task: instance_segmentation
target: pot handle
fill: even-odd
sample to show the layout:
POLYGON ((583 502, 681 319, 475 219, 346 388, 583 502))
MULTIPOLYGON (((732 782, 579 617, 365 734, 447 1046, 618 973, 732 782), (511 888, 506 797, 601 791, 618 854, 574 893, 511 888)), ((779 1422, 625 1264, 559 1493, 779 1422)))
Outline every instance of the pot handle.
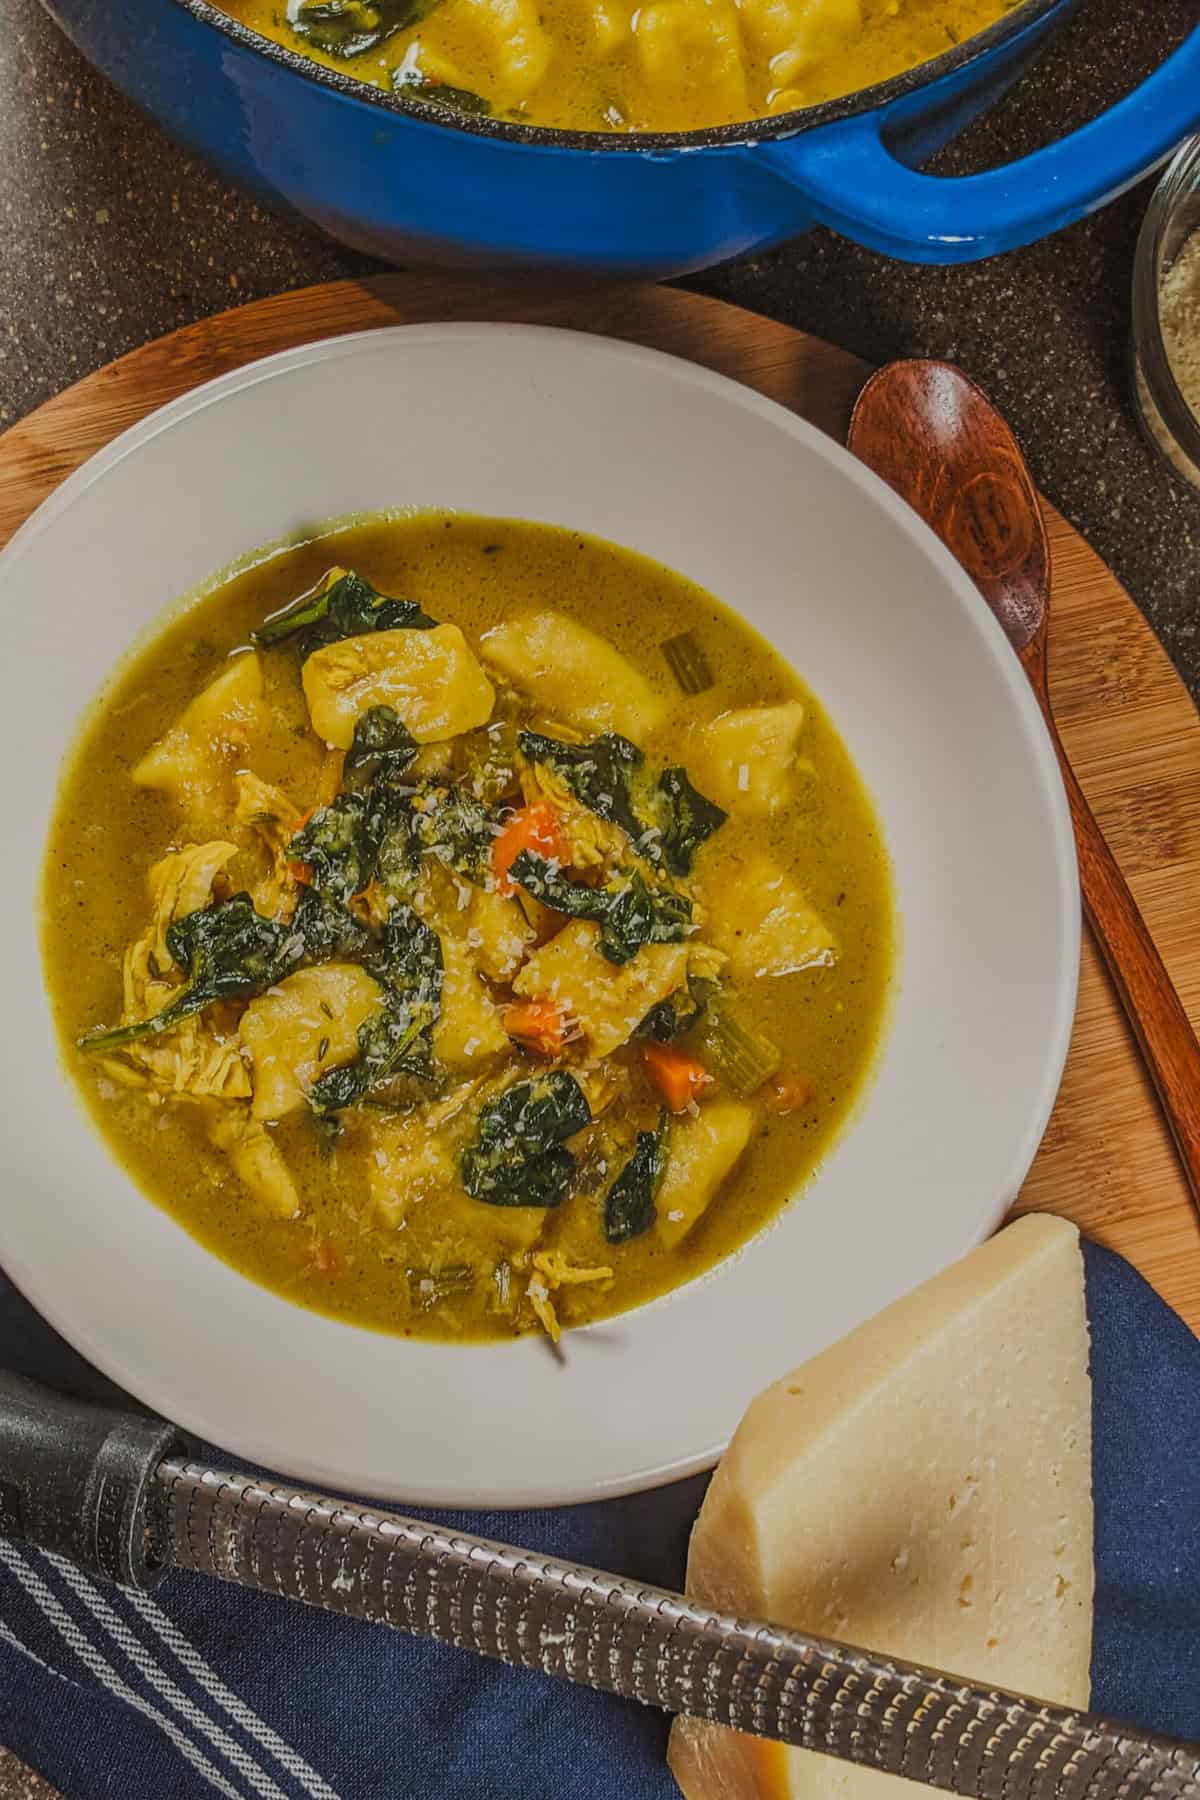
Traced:
POLYGON ((1143 84, 1098 118, 1049 146, 996 169, 964 177, 930 177, 897 160, 886 140, 904 102, 754 148, 755 159, 802 192, 816 221, 892 258, 923 263, 971 262, 1030 243, 1107 204, 1167 157, 1200 121, 1200 31, 1199 27, 1143 84))

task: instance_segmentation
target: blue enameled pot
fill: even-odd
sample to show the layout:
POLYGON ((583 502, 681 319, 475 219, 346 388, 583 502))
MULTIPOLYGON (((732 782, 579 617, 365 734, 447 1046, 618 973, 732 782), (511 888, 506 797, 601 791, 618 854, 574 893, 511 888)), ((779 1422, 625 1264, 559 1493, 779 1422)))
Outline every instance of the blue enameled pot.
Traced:
POLYGON ((891 256, 929 263, 974 260, 1032 241, 1103 205, 1157 164, 1200 120, 1200 27, 1143 85, 1100 118, 1043 150, 985 174, 955 179, 927 177, 917 167, 1019 76, 1077 0, 1024 0, 989 30, 903 76, 841 100, 750 124, 677 134, 614 135, 554 131, 487 119, 447 119, 411 97, 393 96, 328 70, 245 29, 202 0, 45 0, 50 11, 84 55, 177 138, 271 203, 285 203, 344 243, 390 260, 469 266, 538 265, 653 277, 680 274, 777 243, 819 222, 891 256))

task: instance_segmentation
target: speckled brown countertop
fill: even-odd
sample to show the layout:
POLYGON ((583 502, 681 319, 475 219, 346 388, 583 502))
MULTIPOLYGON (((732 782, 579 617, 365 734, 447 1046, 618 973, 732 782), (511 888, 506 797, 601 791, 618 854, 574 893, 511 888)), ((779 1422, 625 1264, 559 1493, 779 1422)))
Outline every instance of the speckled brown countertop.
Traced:
MULTIPOLYGON (((1042 487, 1107 559, 1150 617, 1195 695, 1200 695, 1200 498, 1177 485, 1160 467, 1134 426, 1126 394, 1128 303, 1134 241, 1147 197, 1144 186, 1090 221, 1027 251, 965 270, 914 269, 892 264, 823 233, 703 277, 696 287, 825 335, 876 361, 903 353, 950 356, 982 382, 1015 425, 1042 487)), ((148 338, 242 300, 372 267, 296 223, 269 216, 189 159, 131 111, 64 43, 34 0, 3 0, 0 42, 0 428, 71 381, 148 338)), ((1076 22, 1031 77, 942 160, 955 173, 1026 151, 1114 99, 1200 19, 1200 0, 1155 0, 1151 8, 1119 0, 1085 0, 1076 22)), ((0 1798, 29 1793, 0 1754, 0 1798)))

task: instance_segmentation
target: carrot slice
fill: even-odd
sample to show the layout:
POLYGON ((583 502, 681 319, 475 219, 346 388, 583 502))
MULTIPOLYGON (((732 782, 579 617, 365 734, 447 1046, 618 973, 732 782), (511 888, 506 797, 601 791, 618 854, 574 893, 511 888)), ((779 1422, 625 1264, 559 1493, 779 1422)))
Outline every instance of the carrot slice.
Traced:
POLYGON ((769 1083, 767 1102, 769 1109, 780 1116, 786 1116, 808 1105, 814 1097, 814 1086, 804 1078, 794 1075, 779 1075, 769 1083))
POLYGON ((514 886, 509 876, 509 870, 519 854, 525 850, 533 851, 545 858, 560 861, 565 860, 566 848, 559 813, 545 802, 536 802, 513 813, 493 842, 492 867, 500 893, 513 894, 514 886))
POLYGON ((538 1054, 550 1058, 561 1055, 570 1038, 568 1015, 564 1009, 548 1001, 513 1002, 503 1010, 503 1024, 508 1035, 538 1054))
POLYGON ((338 1248, 331 1239, 323 1237, 315 1237, 309 1250, 308 1259, 311 1269, 318 1274, 331 1277, 339 1274, 343 1266, 343 1258, 338 1248))
POLYGON ((647 1042, 642 1045, 642 1055, 647 1074, 657 1088, 669 1110, 678 1113, 685 1110, 712 1078, 702 1063, 682 1050, 669 1045, 647 1042))

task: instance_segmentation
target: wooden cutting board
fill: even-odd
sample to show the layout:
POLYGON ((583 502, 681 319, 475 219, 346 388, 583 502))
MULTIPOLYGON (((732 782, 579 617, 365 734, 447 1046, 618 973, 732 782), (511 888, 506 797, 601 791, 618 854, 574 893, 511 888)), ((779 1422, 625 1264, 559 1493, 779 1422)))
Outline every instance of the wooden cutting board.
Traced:
MULTIPOLYGON (((528 320, 628 338, 702 363, 783 402, 841 441, 867 365, 833 346, 740 309, 674 290, 504 284, 399 275, 297 291, 222 314, 147 345, 79 382, 0 437, 0 545, 65 476, 122 430, 195 385, 257 358, 314 339, 390 324, 449 318, 528 320)), ((1046 504, 1054 561, 1050 669, 1058 720, 1077 772, 1196 1024, 1200 1022, 1200 722, 1189 696, 1132 600, 1078 534, 1046 504)), ((1017 1208, 1058 1211, 1130 1259, 1195 1329, 1200 1330, 1200 1227, 1139 1057, 1093 945, 1085 939, 1076 1027, 1060 1096, 1017 1208)))

